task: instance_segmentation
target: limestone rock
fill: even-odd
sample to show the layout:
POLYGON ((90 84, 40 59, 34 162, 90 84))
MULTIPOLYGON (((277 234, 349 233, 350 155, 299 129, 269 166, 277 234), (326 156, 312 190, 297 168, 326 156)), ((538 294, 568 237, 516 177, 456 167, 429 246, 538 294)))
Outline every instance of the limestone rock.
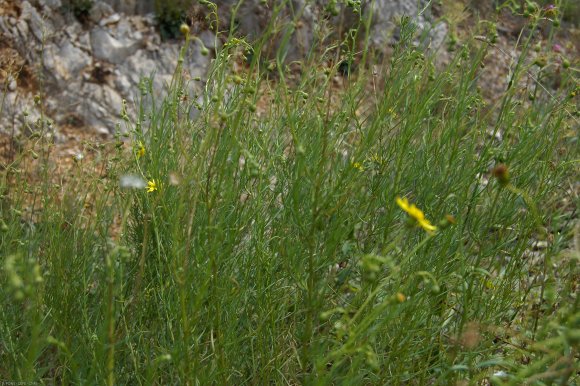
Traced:
MULTIPOLYGON (((17 134, 28 132, 32 121, 40 119, 40 108, 58 124, 78 123, 98 129, 100 133, 112 133, 120 119, 119 115, 124 98, 128 101, 128 108, 140 98, 140 85, 143 78, 153 76, 153 88, 156 98, 166 94, 166 87, 171 81, 177 62, 181 42, 161 42, 155 28, 155 17, 149 14, 128 16, 114 12, 128 10, 133 13, 153 10, 153 3, 134 1, 94 1, 88 19, 81 24, 70 12, 63 12, 61 0, 24 0, 19 5, 20 13, 0 14, 0 33, 9 40, 27 66, 35 72, 31 76, 45 79, 43 97, 40 104, 34 103, 33 93, 19 90, 20 82, 18 78, 6 78, 2 98, 2 113, 0 117, 0 132, 17 134)), ((184 61, 184 73, 188 76, 203 76, 209 65, 209 58, 200 55, 200 44, 194 41, 184 61)), ((212 35, 205 32, 203 36, 209 47, 212 35)))
POLYGON ((84 83, 81 87, 80 92, 84 97, 79 102, 74 111, 78 116, 82 118, 85 124, 92 127, 107 127, 112 134, 114 132, 115 124, 120 120, 119 115, 122 108, 122 98, 117 91, 107 85, 99 85, 92 83, 84 83))
POLYGON ((62 7, 62 3, 61 0, 37 0, 38 3, 41 7, 50 9, 55 11, 62 7))
MULTIPOLYGON (((268 48, 271 56, 280 55, 288 62, 301 59, 305 57, 314 43, 315 37, 323 19, 327 19, 330 25, 341 25, 343 33, 356 26, 358 19, 352 8, 344 6, 338 9, 339 15, 332 17, 326 9, 328 2, 323 0, 292 0, 275 17, 284 26, 278 37, 271 42, 268 48)), ((363 19, 372 15, 370 41, 373 48, 383 53, 400 38, 396 20, 404 16, 409 16, 418 27, 420 33, 424 35, 425 45, 436 46, 441 44, 447 32, 445 25, 435 23, 429 12, 429 0, 376 0, 372 2, 362 2, 361 10, 363 19)), ((228 22, 234 16, 239 35, 247 37, 250 41, 259 36, 273 19, 272 7, 260 0, 245 0, 233 16, 232 11, 237 4, 238 0, 215 0, 220 18, 228 22)))
POLYGON ((396 21, 404 16, 408 16, 417 26, 420 32, 426 32, 426 41, 427 45, 438 46, 442 43, 447 31, 445 25, 441 24, 434 26, 431 20, 428 10, 428 1, 422 0, 418 1, 412 0, 376 0, 365 7, 365 15, 368 16, 372 11, 371 43, 374 48, 379 48, 394 44, 400 37, 400 31, 396 21))
POLYGON ((102 27, 109 25, 115 24, 121 21, 121 16, 117 13, 115 13, 103 19, 99 22, 99 25, 102 27))
POLYGON ((101 1, 96 1, 93 5, 89 12, 89 18, 91 22, 95 23, 99 23, 102 19, 106 18, 115 13, 114 9, 110 5, 105 2, 101 1))
POLYGON ((7 81, 8 84, 7 89, 12 92, 16 90, 17 86, 17 82, 15 78, 10 74, 9 74, 6 81, 7 81))
POLYGON ((23 1, 21 5, 21 12, 20 19, 26 21, 28 24, 32 33, 37 40, 41 42, 45 40, 47 36, 51 36, 54 31, 53 27, 49 21, 44 20, 36 9, 27 1, 23 1))
MULTIPOLYGON (((165 95, 174 73, 183 41, 162 42, 156 30, 156 17, 150 13, 155 9, 155 0, 94 0, 87 19, 82 24, 69 12, 63 12, 63 0, 24 0, 19 3, 20 13, 0 14, 0 33, 10 41, 29 67, 43 72, 34 75, 47 80, 46 86, 50 88, 41 104, 45 112, 59 124, 81 121, 102 133, 112 132, 118 122, 123 99, 127 100, 128 108, 141 99, 143 79, 151 77, 153 96, 147 96, 145 103, 152 103, 151 97, 160 98, 165 95)), ((325 8, 328 4, 328 0, 289 0, 276 16, 272 12, 275 0, 244 0, 234 16, 233 11, 239 0, 216 0, 221 21, 226 29, 232 16, 237 27, 237 33, 251 41, 259 36, 275 16, 282 29, 268 44, 266 55, 278 55, 287 62, 305 59, 324 23, 343 26, 343 32, 355 26, 358 18, 349 7, 342 7, 338 16, 331 16, 325 8)), ((408 14, 426 38, 425 45, 439 46, 447 33, 445 25, 435 23, 427 8, 429 0, 376 0, 362 3, 363 17, 373 14, 370 39, 374 48, 380 51, 397 41, 399 32, 395 19, 408 14)), ((0 132, 25 132, 30 122, 40 119, 39 106, 35 104, 31 92, 19 91, 20 79, 10 79, 4 90, 0 132)), ((193 40, 185 55, 182 70, 185 78, 203 78, 210 65, 211 55, 201 55, 202 44, 210 50, 219 49, 222 43, 209 28, 205 20, 207 8, 199 3, 195 11, 199 22, 192 24, 192 30, 199 39, 193 40)), ((200 100, 201 89, 199 82, 191 82, 191 100, 200 100)))
POLYGON ((70 41, 66 40, 58 44, 51 44, 45 47, 43 54, 43 62, 45 67, 48 72, 56 81, 59 88, 66 88, 68 81, 72 78, 79 78, 81 71, 90 64, 91 60, 88 54, 76 47, 70 41))
POLYGON ((154 12, 155 8, 155 0, 103 0, 108 4, 113 7, 116 11, 130 15, 135 15, 139 14, 141 15, 149 13, 154 12))
POLYGON ((124 62, 127 58, 135 53, 139 48, 143 46, 144 42, 140 39, 125 35, 114 36, 114 32, 100 26, 92 28, 90 35, 90 38, 93 55, 96 59, 108 61, 117 64, 124 62))

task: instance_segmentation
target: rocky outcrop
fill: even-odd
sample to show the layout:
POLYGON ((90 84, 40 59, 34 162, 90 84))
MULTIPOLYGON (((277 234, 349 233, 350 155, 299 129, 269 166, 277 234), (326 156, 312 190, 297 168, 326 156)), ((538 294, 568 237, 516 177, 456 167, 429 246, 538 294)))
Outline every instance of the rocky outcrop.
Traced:
MULTIPOLYGON (((4 74, 0 78, 7 86, 0 91, 0 132, 16 133, 25 130, 28 123, 42 116, 48 116, 58 125, 73 122, 78 125, 92 127, 103 133, 113 133, 118 122, 123 99, 130 105, 139 98, 141 78, 153 75, 153 90, 160 96, 171 79, 179 53, 180 41, 161 41, 157 31, 153 0, 138 1, 134 0, 94 0, 81 22, 61 0, 8 0, 5 11, 0 10, 0 32, 4 41, 9 41, 36 78, 37 89, 19 87, 24 80, 12 66, 11 70, 3 69, 4 74), (42 101, 34 100, 36 94, 42 95, 42 101)), ((410 15, 428 38, 427 43, 436 48, 443 40, 446 30, 444 24, 435 24, 429 14, 428 0, 376 0, 372 2, 360 1, 360 10, 354 1, 350 7, 343 5, 330 9, 328 0, 291 0, 285 3, 279 1, 245 0, 234 14, 238 0, 216 0, 221 21, 233 19, 239 34, 251 40, 259 36, 273 18, 277 19, 283 27, 269 43, 270 52, 279 52, 286 61, 302 59, 311 49, 322 20, 345 31, 355 26, 359 15, 372 17, 370 42, 380 52, 397 39, 397 25, 392 21, 403 15, 410 15)), ((201 43, 196 39, 192 43, 183 63, 186 77, 203 77, 211 59, 201 54, 201 43)), ((208 29, 208 23, 193 23, 192 30, 207 47, 215 43, 214 35, 208 29)), ((200 3, 195 8, 198 20, 204 20, 207 8, 200 3)))
MULTIPOLYGON (((155 28, 155 19, 152 14, 128 16, 117 12, 107 3, 96 1, 90 11, 89 20, 83 23, 64 11, 60 0, 26 1, 14 5, 14 14, 0 15, 0 33, 14 48, 33 71, 37 86, 37 90, 23 89, 17 83, 24 80, 18 74, 18 69, 12 68, 7 77, 9 86, 0 90, 0 131, 7 133, 27 132, 34 129, 29 127, 42 116, 49 117, 57 126, 73 122, 77 125, 91 127, 101 133, 112 133, 118 123, 123 99, 127 100, 129 106, 139 98, 141 78, 154 75, 153 89, 158 96, 162 95, 173 74, 179 53, 180 41, 162 42, 155 28), (34 101, 37 94, 43 96, 40 101, 34 101)), ((209 64, 209 58, 200 54, 201 43, 193 42, 183 64, 184 72, 192 77, 203 75, 209 64)))
POLYGON ((108 4, 114 8, 118 12, 123 13, 127 15, 142 15, 155 12, 155 0, 105 0, 104 2, 108 4))

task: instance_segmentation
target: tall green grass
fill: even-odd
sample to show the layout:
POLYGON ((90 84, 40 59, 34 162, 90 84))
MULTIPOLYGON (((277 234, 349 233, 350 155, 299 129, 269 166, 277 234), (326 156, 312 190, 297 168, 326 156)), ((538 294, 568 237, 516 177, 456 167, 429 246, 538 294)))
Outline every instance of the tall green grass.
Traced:
MULTIPOLYGON (((413 44, 415 26, 403 20, 401 39, 388 59, 376 63, 371 52, 360 53, 348 42, 334 49, 321 40, 295 72, 288 70, 281 56, 266 58, 261 51, 270 34, 251 47, 253 53, 241 71, 233 73, 234 64, 249 48, 247 43, 231 36, 215 57, 200 99, 193 95, 191 82, 183 78, 180 60, 166 99, 154 102, 151 82, 145 79, 136 120, 121 112, 131 141, 118 134, 112 141, 92 147, 94 161, 78 160, 66 183, 58 184, 51 177, 50 146, 39 133, 30 143, 38 159, 25 152, 4 168, 2 184, 0 379, 53 384, 477 384, 487 379, 494 384, 565 384, 577 381, 580 320, 577 292, 578 251, 570 252, 576 215, 563 204, 575 182, 578 159, 576 101, 570 94, 578 84, 569 71, 562 73, 561 88, 550 95, 540 88, 531 102, 521 88, 533 65, 527 56, 530 42, 522 42, 522 54, 502 99, 486 105, 478 89, 482 60, 493 47, 478 40, 467 40, 448 65, 437 70, 432 55, 413 44), (429 233, 395 203, 398 196, 410 199, 438 229, 429 233), (335 87, 342 57, 360 58, 356 69, 335 87), (35 181, 20 177, 29 169, 39 172, 35 181)), ((187 41, 181 55, 186 55, 194 41, 187 41)))

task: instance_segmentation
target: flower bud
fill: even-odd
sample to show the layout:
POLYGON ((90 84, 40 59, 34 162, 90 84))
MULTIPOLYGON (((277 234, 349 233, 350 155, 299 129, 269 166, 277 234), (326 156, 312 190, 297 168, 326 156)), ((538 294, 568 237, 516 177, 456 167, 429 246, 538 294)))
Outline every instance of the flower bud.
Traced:
POLYGON ((565 69, 568 69, 570 66, 570 61, 568 59, 564 59, 562 63, 562 67, 565 69))
POLYGON ((492 169, 492 174, 498 181, 501 186, 505 186, 509 184, 510 180, 509 172, 508 167, 504 164, 499 164, 492 169))
POLYGON ((180 31, 182 35, 187 36, 189 35, 190 31, 190 29, 188 25, 184 23, 180 25, 180 31))
POLYGON ((449 214, 446 214, 444 218, 439 222, 439 227, 440 229, 444 229, 448 227, 456 224, 457 222, 454 216, 449 214))
POLYGON ((546 66, 547 62, 547 58, 545 56, 541 55, 535 58, 534 64, 541 68, 546 66))
POLYGON ((547 5, 544 9, 544 13, 546 17, 556 17, 558 13, 557 7, 553 4, 549 4, 551 5, 547 5))

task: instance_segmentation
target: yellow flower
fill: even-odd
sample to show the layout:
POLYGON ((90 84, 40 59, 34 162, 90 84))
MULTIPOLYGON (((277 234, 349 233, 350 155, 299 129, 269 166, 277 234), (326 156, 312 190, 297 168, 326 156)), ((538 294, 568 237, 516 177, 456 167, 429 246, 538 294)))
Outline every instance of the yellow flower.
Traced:
POLYGON ((353 168, 354 168, 362 172, 363 170, 364 172, 364 168, 360 162, 353 162, 352 164, 353 168))
POLYGON ((155 180, 156 179, 153 179, 147 182, 147 192, 153 192, 158 190, 158 186, 155 180))
POLYGON ((138 158, 140 158, 144 156, 146 152, 146 150, 144 144, 140 141, 139 140, 138 145, 136 150, 136 154, 138 158))
POLYGON ((437 230, 437 227, 431 224, 425 217, 424 213, 418 208, 413 204, 410 204, 407 198, 403 198, 397 197, 396 200, 397 204, 412 218, 416 221, 417 225, 424 229, 425 231, 430 232, 437 230))

